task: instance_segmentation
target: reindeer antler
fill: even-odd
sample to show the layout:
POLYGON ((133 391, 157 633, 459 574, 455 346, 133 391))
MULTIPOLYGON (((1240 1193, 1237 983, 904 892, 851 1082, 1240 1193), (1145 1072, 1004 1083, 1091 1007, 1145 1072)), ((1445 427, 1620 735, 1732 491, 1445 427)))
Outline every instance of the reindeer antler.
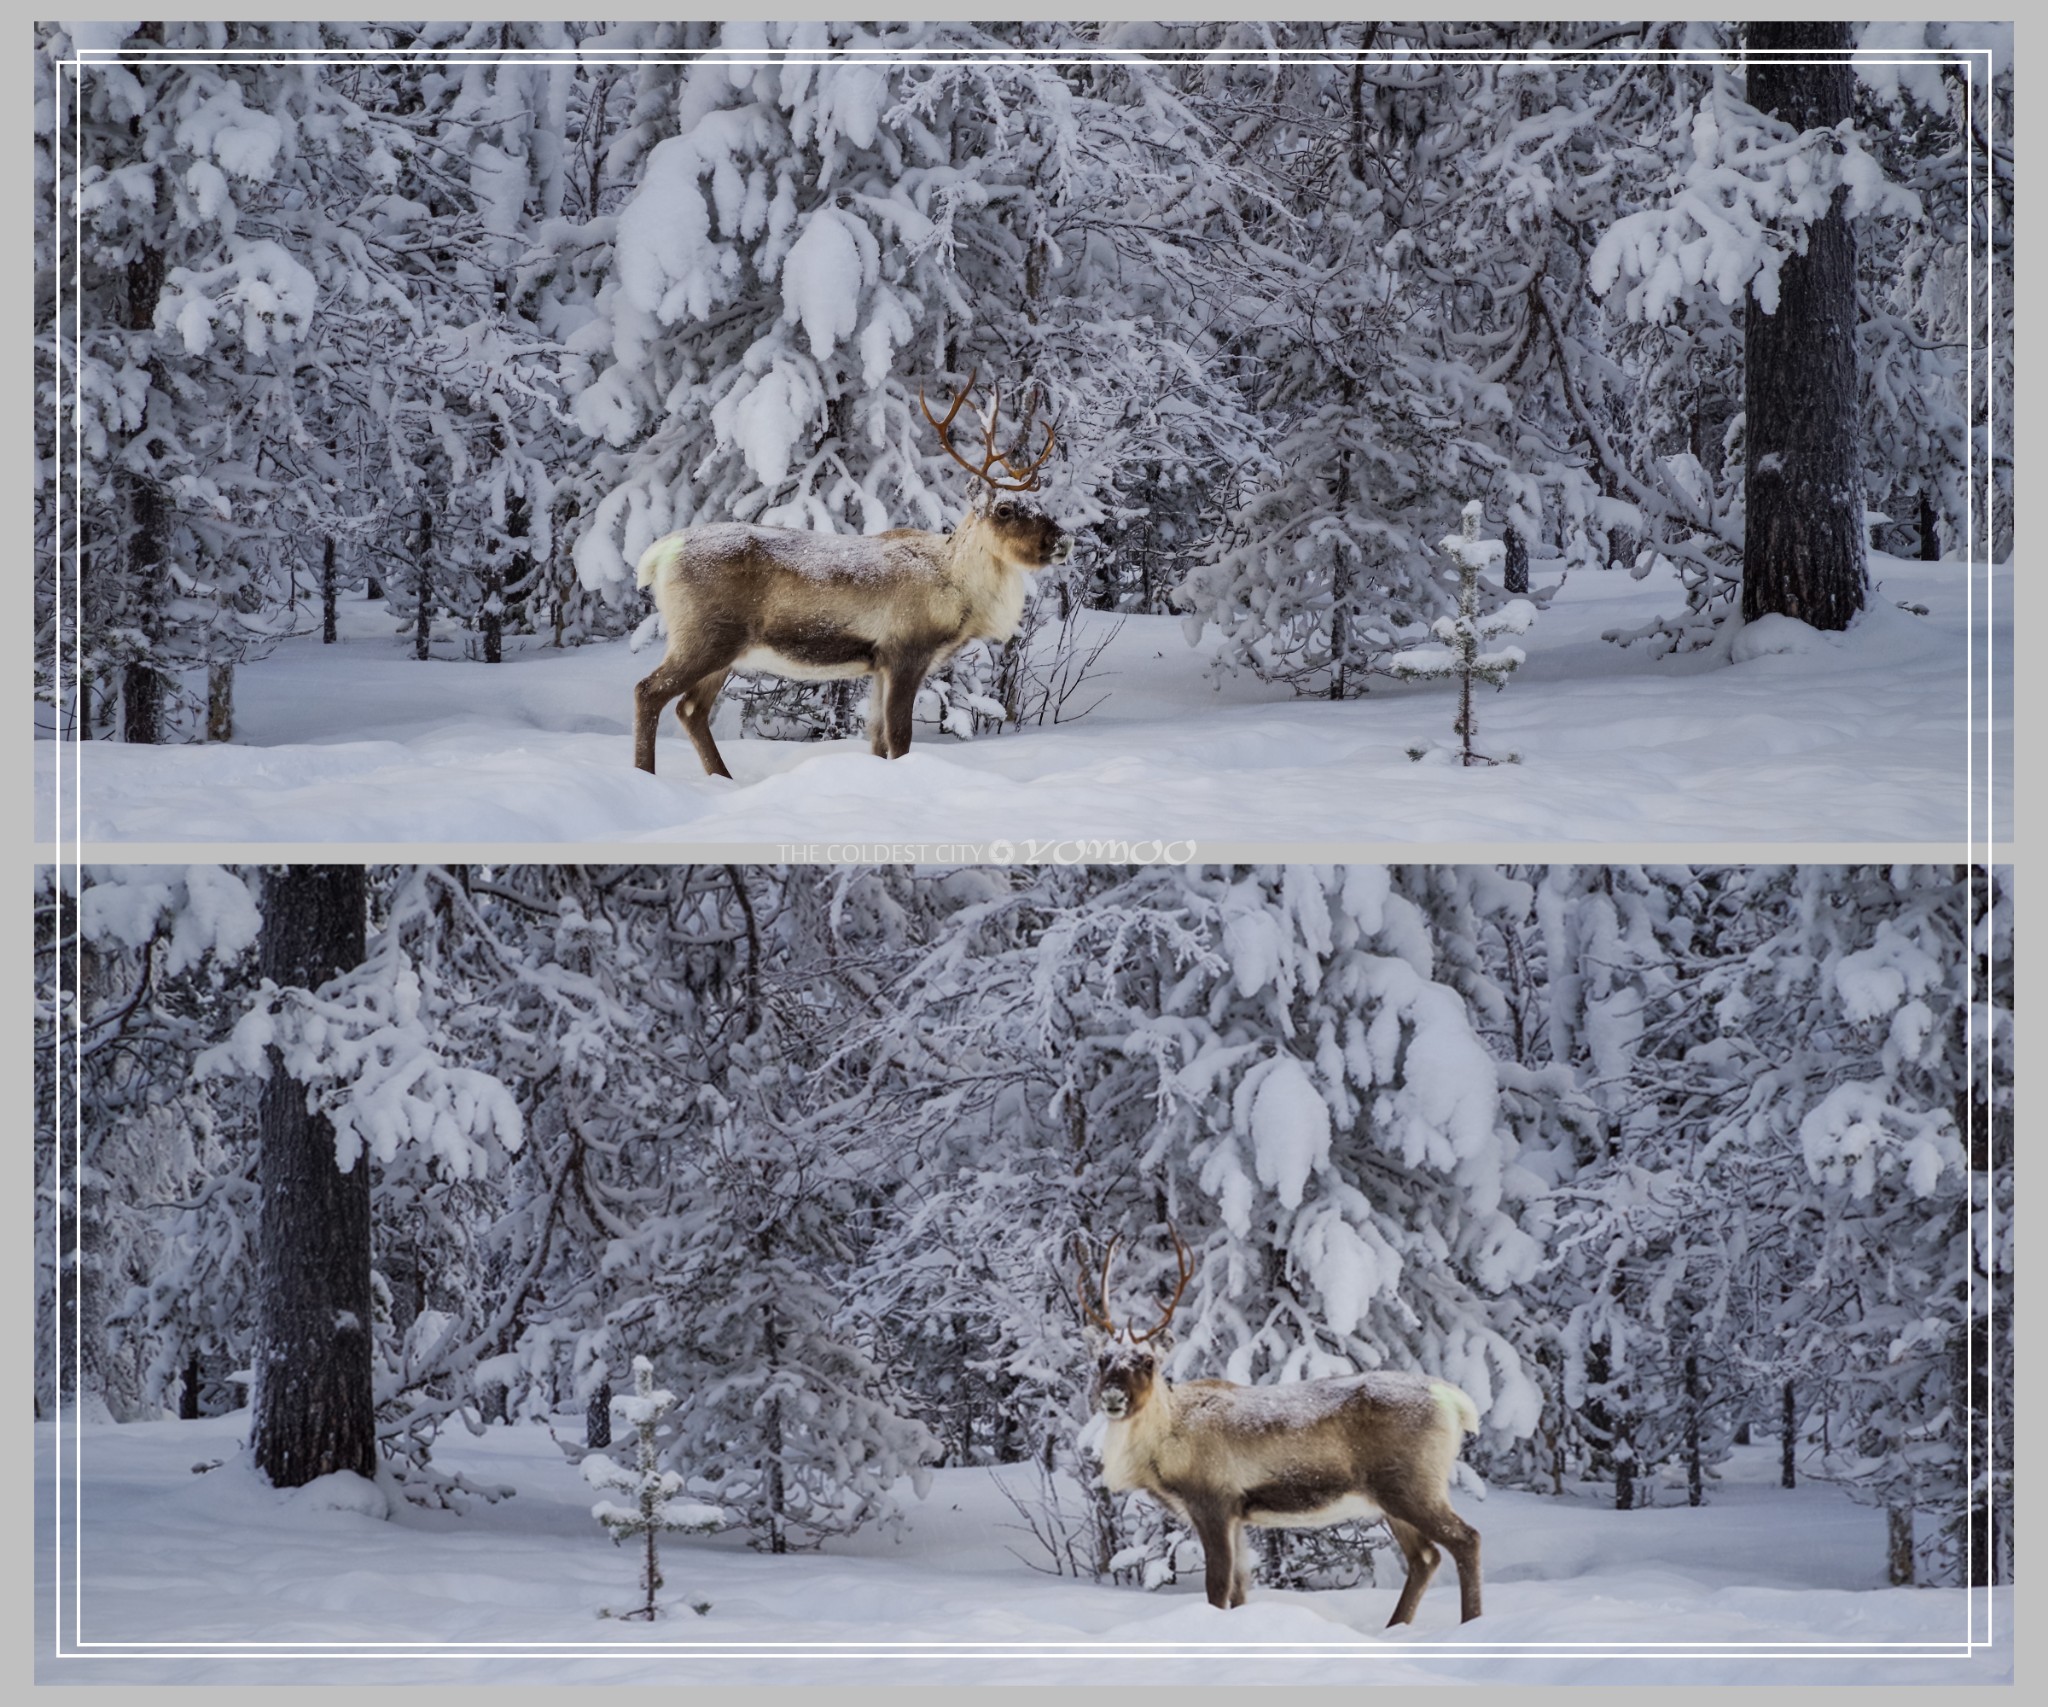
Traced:
MULTIPOLYGON (((950 426, 971 395, 978 368, 971 371, 966 386, 954 397, 943 419, 933 415, 920 382, 918 395, 922 412, 938 433, 941 445, 960 466, 995 490, 1017 492, 1036 490, 1039 485, 1038 473, 1052 454, 1057 439, 1054 429, 1048 423, 1046 443, 1037 458, 1022 468, 996 448, 996 435, 1000 412, 1000 381, 994 385, 990 410, 983 424, 985 455, 979 467, 967 459, 950 442, 950 426), (1007 481, 996 478, 992 470, 999 467, 1011 478, 1007 481)), ((1034 400, 1017 440, 1017 455, 1028 452, 1028 435, 1035 421, 1036 405, 1034 400)))
MULTIPOLYGON (((1104 1252, 1100 1275, 1096 1282, 1099 1304, 1089 1299, 1090 1272, 1081 1235, 1075 1234, 1075 1252, 1081 1263, 1079 1282, 1081 1304, 1087 1320, 1107 1334, 1117 1334, 1109 1304, 1109 1282, 1113 1254, 1120 1237, 1112 1237, 1104 1252)), ((1153 1341, 1166 1330, 1194 1273, 1191 1252, 1170 1222, 1169 1229, 1175 1245, 1179 1280, 1161 1318, 1150 1330, 1139 1334, 1128 1326, 1120 1332, 1135 1345, 1153 1341)))
POLYGON ((1090 1268, 1082 1235, 1077 1232, 1074 1239, 1075 1253, 1080 1262, 1079 1287, 1081 1305, 1087 1321, 1107 1334, 1114 1335, 1116 1331, 1108 1304, 1108 1281, 1112 1257, 1118 1238, 1112 1237, 1105 1252, 1098 1284, 1099 1305, 1089 1299, 1090 1268))
POLYGON ((1143 1343, 1155 1339, 1166 1330, 1194 1272, 1191 1254, 1175 1228, 1169 1222, 1169 1230, 1175 1244, 1177 1265, 1179 1271, 1178 1282, 1174 1293, 1158 1323, 1146 1333, 1129 1335, 1134 1343, 1143 1343))

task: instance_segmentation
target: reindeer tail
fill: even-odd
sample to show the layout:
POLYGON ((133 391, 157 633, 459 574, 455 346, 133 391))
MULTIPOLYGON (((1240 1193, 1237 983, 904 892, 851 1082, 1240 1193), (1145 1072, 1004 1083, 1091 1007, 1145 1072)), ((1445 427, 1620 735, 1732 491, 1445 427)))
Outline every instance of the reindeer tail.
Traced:
POLYGON ((678 532, 663 537, 647 548, 638 561, 636 573, 636 584, 641 587, 653 586, 672 564, 679 562, 683 553, 684 535, 678 532))
POLYGON ((1444 1411, 1455 1418, 1463 1434, 1476 1434, 1479 1429, 1479 1416, 1473 1400, 1462 1390, 1446 1381, 1436 1380, 1431 1383, 1432 1397, 1444 1411))

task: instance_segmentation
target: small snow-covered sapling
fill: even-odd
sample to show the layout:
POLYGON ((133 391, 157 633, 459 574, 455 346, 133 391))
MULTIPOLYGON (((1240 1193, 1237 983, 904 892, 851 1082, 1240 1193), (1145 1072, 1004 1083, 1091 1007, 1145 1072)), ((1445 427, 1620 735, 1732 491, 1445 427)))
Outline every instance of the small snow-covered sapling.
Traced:
MULTIPOLYGON (((657 1614, 656 1596, 664 1581, 659 1568, 656 1538, 660 1532, 707 1533, 725 1527, 725 1513, 718 1507, 676 1500, 684 1481, 678 1473, 658 1469, 656 1432, 661 1421, 679 1402, 672 1392, 654 1387, 652 1364, 643 1356, 633 1361, 635 1392, 612 1400, 613 1410, 635 1430, 636 1467, 625 1469, 603 1454, 593 1452, 582 1460, 582 1474, 593 1486, 632 1495, 630 1507, 601 1499, 591 1510, 619 1545, 639 1536, 644 1544, 640 1585, 644 1596, 643 1604, 616 1616, 652 1620, 657 1614)), ((692 1601, 692 1608, 701 1615, 709 1611, 709 1602, 692 1601)))
MULTIPOLYGON (((1388 668, 1404 680, 1454 676, 1460 683, 1459 710, 1452 729, 1461 739, 1461 756, 1464 766, 1502 762, 1475 750, 1476 721, 1472 703, 1473 681, 1488 681, 1498 689, 1527 656, 1519 647, 1508 645, 1481 652, 1481 642, 1528 630, 1536 611, 1531 601, 1517 598, 1483 616, 1477 610, 1478 574, 1507 556, 1503 541, 1478 538, 1484 506, 1476 499, 1463 506, 1460 532, 1445 536, 1438 548, 1452 558, 1458 575, 1457 614, 1439 618, 1432 626, 1433 642, 1412 646, 1394 657, 1388 668)), ((1421 760, 1425 749, 1411 748, 1410 757, 1421 760)))

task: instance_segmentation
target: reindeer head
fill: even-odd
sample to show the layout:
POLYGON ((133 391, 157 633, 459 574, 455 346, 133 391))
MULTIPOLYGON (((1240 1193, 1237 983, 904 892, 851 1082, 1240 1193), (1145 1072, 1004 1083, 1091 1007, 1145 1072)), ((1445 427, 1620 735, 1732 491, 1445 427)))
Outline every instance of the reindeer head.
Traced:
POLYGON ((1147 1346, 1113 1342, 1102 1349, 1097 1362, 1097 1404, 1112 1421, 1125 1419, 1138 1413, 1150 1399, 1157 1376, 1157 1357, 1147 1346))
POLYGON ((1037 496, 1040 470, 1050 458, 1057 439, 1053 428, 1047 424, 1045 443, 1035 459, 1025 462, 1037 407, 1034 401, 1008 453, 996 448, 1000 409, 1000 383, 995 386, 988 411, 983 419, 984 455, 978 466, 960 453, 950 439, 950 427, 971 395, 977 368, 942 418, 933 414, 920 386, 920 406, 949 456, 976 478, 967 519, 984 529, 992 549, 1006 561, 1026 570, 1038 570, 1068 560, 1076 543, 1037 496))
POLYGON ((1079 1283, 1083 1312, 1090 1326, 1108 1337, 1097 1357, 1097 1402, 1112 1421, 1134 1416, 1151 1398, 1160 1365, 1152 1344, 1162 1340, 1194 1271, 1191 1255, 1176 1229, 1170 1228, 1176 1250, 1179 1281, 1157 1324, 1141 1333, 1126 1324, 1121 1330, 1115 1325, 1109 1307, 1109 1276, 1117 1238, 1112 1238, 1104 1253, 1095 1301, 1089 1298, 1090 1276, 1085 1262, 1079 1283))

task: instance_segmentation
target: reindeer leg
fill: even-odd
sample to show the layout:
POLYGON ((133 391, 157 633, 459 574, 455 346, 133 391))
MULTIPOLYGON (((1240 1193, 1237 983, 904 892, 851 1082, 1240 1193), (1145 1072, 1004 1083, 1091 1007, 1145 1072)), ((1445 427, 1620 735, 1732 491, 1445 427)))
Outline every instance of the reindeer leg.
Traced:
POLYGON ((916 696, 931 661, 929 650, 888 657, 878 666, 885 693, 885 724, 886 758, 902 757, 910 749, 916 696))
POLYGON ((877 757, 888 758, 885 724, 885 714, 890 678, 888 671, 878 666, 872 676, 872 684, 867 713, 867 731, 872 755, 877 757))
POLYGON ((1234 1563, 1231 1606, 1243 1605, 1247 1601, 1249 1584, 1252 1578, 1251 1537, 1248 1530, 1239 1526, 1234 1549, 1234 1563))
POLYGON ((1416 1525, 1388 1514, 1387 1522, 1406 1560, 1406 1580, 1387 1627, 1412 1623, 1419 1603, 1440 1561, 1440 1551, 1416 1525))
MULTIPOLYGON (((693 636, 687 647, 673 647, 654 670, 635 686, 635 765, 651 774, 655 772, 655 738, 661 710, 672 700, 691 691, 710 677, 720 681, 741 647, 727 643, 722 635, 693 636)), ((696 743, 708 774, 730 776, 713 746, 708 751, 708 725, 704 741, 696 743)), ((688 709, 679 713, 689 728, 688 709)), ((709 695, 703 697, 708 716, 709 695)))
POLYGON ((1446 1505, 1432 1515, 1434 1535, 1451 1554, 1457 1566, 1461 1599, 1461 1622, 1469 1622, 1481 1616, 1480 1534, 1446 1505))
POLYGON ((710 728, 710 719, 715 700, 729 672, 722 669, 701 679, 683 693, 677 705, 677 716, 698 754, 707 774, 715 776, 731 776, 713 739, 710 728))
POLYGON ((1238 1552, 1240 1520, 1212 1504, 1190 1504, 1188 1512, 1205 1551, 1205 1587, 1209 1603, 1221 1610, 1243 1603, 1238 1576, 1238 1552))

